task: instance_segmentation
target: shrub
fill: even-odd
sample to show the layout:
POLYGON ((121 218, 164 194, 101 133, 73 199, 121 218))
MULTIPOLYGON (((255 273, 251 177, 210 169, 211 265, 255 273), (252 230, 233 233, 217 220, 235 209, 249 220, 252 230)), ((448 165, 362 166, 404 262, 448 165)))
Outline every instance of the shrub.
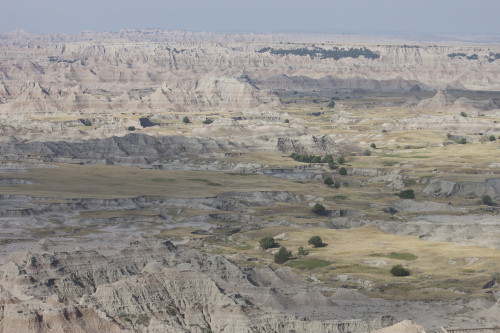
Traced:
POLYGON ((326 209, 323 204, 317 203, 316 203, 311 210, 314 213, 318 215, 324 215, 326 211, 326 209))
POLYGON ((337 159, 337 163, 341 164, 345 164, 346 162, 345 158, 342 156, 341 156, 337 159))
POLYGON ((458 143, 461 144, 466 144, 467 142, 466 138, 462 138, 458 140, 458 143))
MULTIPOLYGON (((213 123, 213 119, 209 118, 207 118, 201 123, 205 124, 209 124, 213 123)), ((187 122, 188 124, 189 122, 189 118, 187 122)), ((184 120, 183 121, 186 123, 184 120)))
POLYGON ((333 101, 329 102, 327 105, 327 107, 332 108, 336 107, 335 106, 335 102, 333 101))
POLYGON ((399 198, 404 199, 414 199, 415 197, 415 195, 414 190, 410 189, 406 189, 408 190, 402 190, 399 194, 399 198))
POLYGON ((334 182, 332 178, 330 177, 326 177, 324 180, 324 184, 329 186, 334 184, 334 182))
POLYGON ((92 124, 90 120, 88 119, 79 119, 80 122, 85 126, 92 126, 92 124))
POLYGON ((135 131, 136 130, 135 126, 130 126, 126 129, 129 131, 135 131))
POLYGON ((494 135, 490 135, 489 137, 489 141, 496 141, 496 139, 494 135))
POLYGON ((363 153, 364 156, 371 156, 371 154, 372 154, 370 150, 364 150, 363 153))
POLYGON ((301 245, 298 249, 298 255, 303 256, 308 254, 308 253, 301 245))
POLYGON ((393 266, 390 271, 390 272, 393 276, 397 276, 399 277, 404 276, 408 276, 410 275, 410 271, 409 270, 402 267, 403 266, 399 264, 394 266, 393 266))
POLYGON ((266 249, 274 247, 276 244, 273 237, 265 237, 261 239, 260 239, 259 243, 261 248, 264 249, 266 249))
POLYGON ((182 123, 190 123, 190 119, 186 116, 185 116, 182 121, 184 122, 182 123))
POLYGON ((342 166, 339 170, 339 174, 342 175, 347 175, 347 169, 343 167, 342 166))
POLYGON ((463 111, 459 114, 463 117, 467 117, 467 114, 463 111))
POLYGON ((323 163, 334 163, 333 156, 330 154, 326 155, 325 155, 322 160, 323 163))
POLYGON ((376 149, 376 144, 374 143, 373 142, 370 146, 371 148, 376 149))
POLYGON ((281 247, 278 252, 274 255, 274 262, 280 264, 282 264, 289 260, 292 256, 292 255, 291 251, 287 251, 285 247, 281 247))
POLYGON ((284 122, 285 123, 289 123, 289 119, 285 119, 284 122))
POLYGON ((336 164, 334 163, 336 162, 329 162, 328 165, 331 170, 334 170, 338 168, 336 164))
POLYGON ((494 204, 493 200, 492 199, 489 195, 484 195, 482 198, 482 202, 484 205, 493 206, 494 204))
POLYGON ((319 247, 323 246, 323 244, 322 240, 320 236, 313 236, 309 238, 308 244, 309 244, 316 248, 319 247))
POLYGON ((339 187, 341 186, 340 181, 339 183, 338 181, 334 183, 333 186, 335 189, 341 188, 339 187))

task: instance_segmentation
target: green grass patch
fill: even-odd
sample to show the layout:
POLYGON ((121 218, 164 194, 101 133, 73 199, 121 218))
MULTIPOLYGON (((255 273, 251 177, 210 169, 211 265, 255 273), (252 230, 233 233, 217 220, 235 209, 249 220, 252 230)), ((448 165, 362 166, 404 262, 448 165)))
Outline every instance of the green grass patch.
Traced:
POLYGON ((336 195, 331 198, 334 200, 345 200, 349 197, 345 195, 336 195))
POLYGON ((401 252, 403 253, 393 252, 392 252, 387 254, 377 253, 370 254, 371 257, 385 257, 393 259, 401 260, 405 260, 409 261, 410 260, 414 260, 418 258, 417 256, 411 253, 401 252))
POLYGON ((289 266, 293 268, 304 269, 312 269, 324 267, 328 266, 333 263, 329 261, 317 259, 310 259, 308 260, 294 260, 287 263, 287 266, 289 266))
POLYGON ((383 161, 382 165, 383 164, 385 166, 392 166, 400 162, 392 160, 391 160, 389 161, 383 161))

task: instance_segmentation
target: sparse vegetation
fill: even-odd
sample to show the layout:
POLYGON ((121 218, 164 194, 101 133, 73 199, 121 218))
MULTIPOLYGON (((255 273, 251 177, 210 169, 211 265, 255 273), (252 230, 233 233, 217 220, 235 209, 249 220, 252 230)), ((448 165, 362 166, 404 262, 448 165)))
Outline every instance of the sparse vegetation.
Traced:
POLYGON ((390 273, 394 276, 401 277, 410 275, 410 271, 402 266, 403 265, 397 264, 399 265, 396 265, 391 268, 390 273))
POLYGON ((341 156, 339 158, 338 156, 337 163, 340 164, 345 164, 346 162, 346 161, 345 157, 341 156))
POLYGON ((282 264, 288 261, 292 256, 292 255, 291 251, 286 251, 288 250, 284 247, 280 247, 280 248, 276 254, 274 256, 274 262, 278 264, 282 264))
POLYGON ((484 205, 493 206, 495 205, 490 195, 484 195, 481 200, 484 205))
POLYGON ((326 155, 322 157, 317 155, 301 154, 293 153, 289 156, 296 161, 300 162, 309 163, 332 163, 333 159, 332 155, 326 155))
POLYGON ((321 247, 324 245, 322 241, 321 237, 316 235, 317 236, 313 236, 308 240, 308 244, 311 245, 316 248, 321 247))
POLYGON ((399 194, 399 198, 404 199, 415 199, 415 194, 413 189, 405 189, 407 190, 402 190, 399 194))
POLYGON ((259 244, 261 248, 265 250, 271 248, 275 246, 276 244, 273 237, 267 236, 269 237, 265 237, 261 239, 260 238, 259 244))
POLYGON ((308 253, 304 248, 303 246, 299 246, 297 253, 300 256, 304 256, 308 254, 308 253))
POLYGON ((272 54, 283 56, 287 55, 308 56, 312 58, 316 58, 327 59, 329 58, 337 60, 343 58, 358 58, 362 56, 368 59, 378 59, 380 55, 364 47, 362 48, 351 48, 347 49, 335 47, 331 50, 316 47, 308 48, 286 49, 276 49, 268 47, 264 47, 256 52, 262 53, 269 52, 272 54))
POLYGON ((403 252, 391 252, 387 254, 377 253, 372 254, 369 256, 376 257, 385 257, 393 259, 404 260, 408 260, 406 261, 413 260, 414 260, 418 258, 417 256, 411 253, 403 252))

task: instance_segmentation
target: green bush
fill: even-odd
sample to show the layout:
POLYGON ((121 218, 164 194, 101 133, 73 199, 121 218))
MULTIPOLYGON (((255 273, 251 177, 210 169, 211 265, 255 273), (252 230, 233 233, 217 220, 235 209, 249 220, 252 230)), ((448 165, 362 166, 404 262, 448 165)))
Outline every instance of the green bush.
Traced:
POLYGON ((337 159, 337 163, 341 164, 345 164, 346 162, 345 158, 342 156, 341 156, 337 159))
POLYGON ((190 119, 186 116, 185 116, 182 121, 184 122, 182 123, 190 123, 190 119))
POLYGON ((394 266, 393 266, 390 271, 390 272, 393 276, 397 276, 399 277, 404 276, 408 276, 410 275, 410 271, 409 270, 402 267, 403 266, 399 264, 394 266))
POLYGON ((332 178, 330 177, 326 177, 324 180, 324 184, 330 186, 334 184, 334 182, 332 178))
POLYGON ((336 162, 328 162, 328 165, 331 170, 334 170, 338 168, 338 166, 334 163, 336 162))
POLYGON ((467 142, 466 138, 462 138, 458 140, 458 143, 461 144, 466 144, 467 142))
POLYGON ((130 126, 126 129, 129 131, 135 131, 136 130, 135 126, 130 126))
POLYGON ((274 247, 276 244, 273 237, 265 237, 261 239, 260 239, 259 243, 261 248, 264 249, 266 249, 274 247))
POLYGON ((347 175, 347 169, 343 167, 342 166, 339 170, 339 174, 342 175, 347 175))
POLYGON ((339 183, 338 181, 334 183, 333 186, 335 189, 341 188, 339 187, 341 186, 340 181, 339 183))
POLYGON ((284 122, 285 123, 289 123, 290 122, 289 119, 285 119, 284 122))
POLYGON ((285 247, 281 247, 278 252, 274 255, 274 262, 278 264, 282 264, 289 260, 292 256, 292 255, 291 251, 287 251, 285 247))
MULTIPOLYGON (((209 124, 213 123, 213 119, 209 118, 207 118, 201 123, 205 124, 209 124)), ((187 122, 188 124, 189 120, 189 118, 187 122)))
POLYGON ((370 146, 371 148, 376 149, 376 144, 374 143, 373 142, 370 146))
POLYGON ((467 117, 467 114, 466 113, 462 111, 460 114, 462 117, 467 117))
POLYGON ((313 236, 309 238, 308 244, 311 245, 316 248, 319 247, 323 246, 323 244, 322 240, 320 236, 313 236))
POLYGON ((336 107, 335 106, 335 102, 333 101, 329 102, 327 105, 327 107, 332 108, 336 107))
POLYGON ((299 247, 297 252, 299 256, 303 256, 308 254, 308 252, 302 247, 304 246, 301 246, 299 247))
POLYGON ((399 198, 404 199, 414 199, 415 197, 415 195, 414 190, 410 189, 406 189, 408 190, 402 190, 399 194, 399 198))
POLYGON ((316 203, 311 210, 314 213, 318 215, 324 215, 326 211, 326 209, 323 204, 317 203, 316 203))
POLYGON ((372 154, 370 150, 364 150, 363 153, 364 156, 371 156, 371 154, 372 154))
POLYGON ((489 137, 489 141, 496 141, 496 139, 494 135, 490 135, 489 137))
POLYGON ((492 199, 489 195, 484 195, 482 198, 482 202, 484 205, 493 206, 494 206, 494 203, 492 199))

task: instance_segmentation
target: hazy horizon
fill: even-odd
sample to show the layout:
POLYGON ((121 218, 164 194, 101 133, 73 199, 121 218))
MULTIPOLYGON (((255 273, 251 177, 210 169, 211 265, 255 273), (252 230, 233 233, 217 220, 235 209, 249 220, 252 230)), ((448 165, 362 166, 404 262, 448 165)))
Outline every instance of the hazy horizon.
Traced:
POLYGON ((418 2, 395 0, 336 0, 332 1, 320 0, 301 1, 295 0, 276 0, 272 1, 254 0, 243 0, 239 1, 221 0, 204 1, 200 0, 168 1, 152 0, 131 0, 127 1, 111 0, 103 1, 91 0, 76 3, 62 0, 3 0, 1 7, 4 16, 0 23, 0 34, 20 29, 34 33, 75 33, 86 30, 101 31, 118 31, 124 29, 152 29, 225 32, 253 32, 257 33, 276 32, 383 34, 417 34, 421 35, 444 34, 500 34, 500 21, 497 16, 500 11, 500 1, 492 0, 478 0, 474 1, 458 0, 422 0, 418 2))

